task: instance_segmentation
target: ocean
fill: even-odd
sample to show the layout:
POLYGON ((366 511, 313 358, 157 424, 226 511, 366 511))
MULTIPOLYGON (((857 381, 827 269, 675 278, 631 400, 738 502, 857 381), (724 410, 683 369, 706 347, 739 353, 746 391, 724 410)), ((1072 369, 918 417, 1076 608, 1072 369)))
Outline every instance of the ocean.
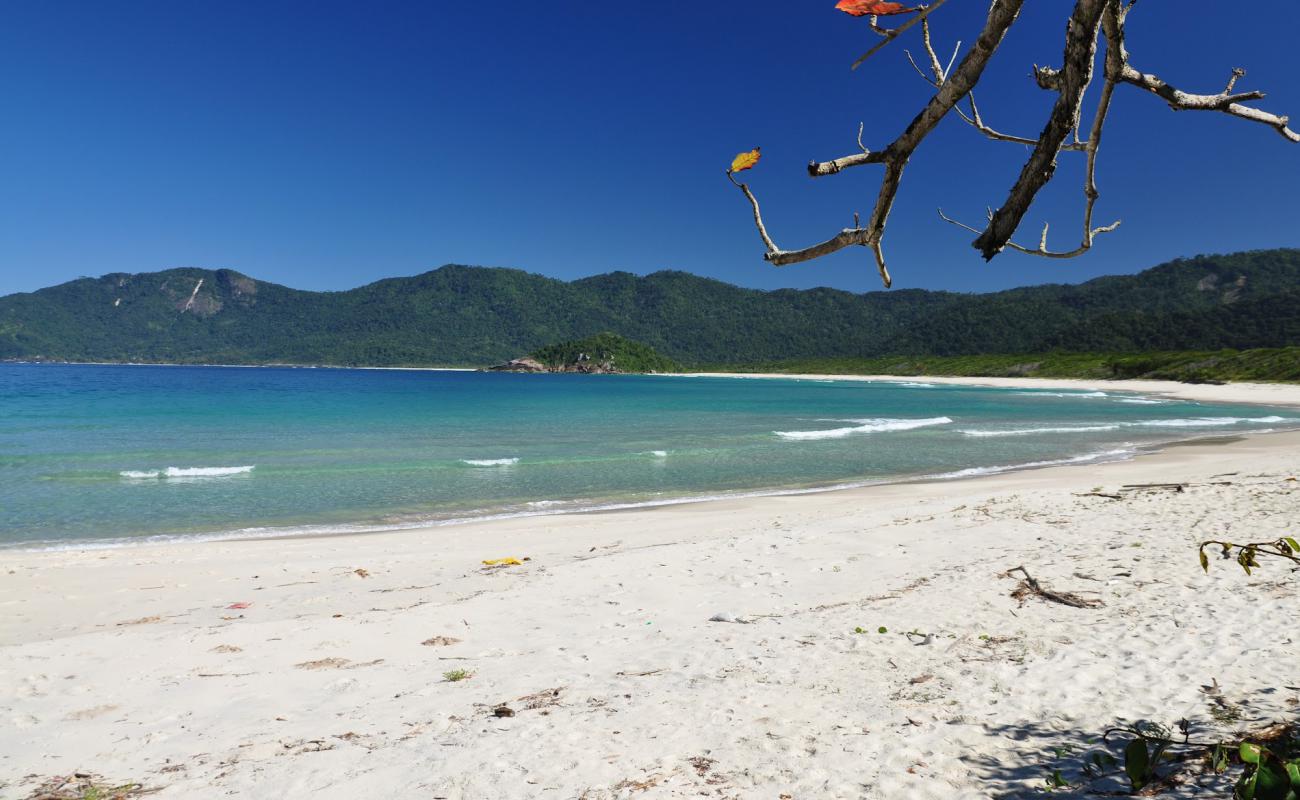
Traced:
POLYGON ((664 504, 706 498, 803 491, 923 478, 951 478, 1048 465, 1122 459, 1147 446, 1198 436, 1300 427, 1300 411, 1239 405, 1212 405, 1125 394, 941 386, 924 383, 629 376, 531 375, 446 371, 4 364, 0 366, 0 549, 114 546, 145 541, 242 538, 407 529, 487 518, 664 504))

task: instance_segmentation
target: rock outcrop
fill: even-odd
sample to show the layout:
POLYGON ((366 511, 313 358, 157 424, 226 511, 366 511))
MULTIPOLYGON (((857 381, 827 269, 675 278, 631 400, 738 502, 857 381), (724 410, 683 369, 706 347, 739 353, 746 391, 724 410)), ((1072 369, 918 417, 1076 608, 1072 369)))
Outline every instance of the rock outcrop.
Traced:
POLYGON ((488 371, 524 372, 529 373, 551 372, 552 370, 535 359, 528 357, 524 357, 511 360, 501 364, 489 367, 488 371))

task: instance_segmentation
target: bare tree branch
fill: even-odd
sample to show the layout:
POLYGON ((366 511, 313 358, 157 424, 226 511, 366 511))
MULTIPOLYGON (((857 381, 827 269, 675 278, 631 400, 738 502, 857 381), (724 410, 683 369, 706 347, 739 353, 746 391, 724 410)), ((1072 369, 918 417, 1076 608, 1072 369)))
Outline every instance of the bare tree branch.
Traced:
MULTIPOLYGON (((955 109, 956 113, 968 124, 987 137, 995 141, 1009 142, 1029 146, 1037 145, 1037 140, 1003 133, 985 125, 972 92, 966 97, 972 112, 968 115, 959 107, 955 109)), ((1064 143, 1061 149, 1065 151, 1074 151, 1081 152, 1086 150, 1086 142, 1079 141, 1076 135, 1075 141, 1064 143)))
MULTIPOLYGON (((881 245, 885 227, 906 165, 914 151, 943 118, 979 80, 988 62, 999 46, 1006 32, 1017 18, 1024 0, 993 0, 984 28, 971 49, 952 72, 943 80, 936 93, 897 139, 883 151, 859 153, 826 162, 808 164, 809 174, 814 177, 835 174, 846 168, 874 163, 885 164, 885 171, 875 205, 864 229, 846 229, 830 239, 802 250, 768 252, 764 257, 771 263, 781 265, 814 259, 851 245, 865 245, 872 248, 884 285, 889 288, 891 281, 881 245)), ((937 2, 929 10, 939 7, 937 2)))
POLYGON ((747 185, 736 181, 732 172, 728 170, 727 177, 732 183, 740 188, 752 205, 755 222, 761 237, 769 253, 775 252, 779 249, 768 233, 764 224, 757 199, 747 185))
POLYGON ((1174 111, 1217 111, 1233 116, 1267 125, 1291 142, 1300 143, 1300 135, 1289 128, 1289 117, 1270 113, 1253 107, 1242 105, 1246 101, 1262 99, 1267 95, 1261 91, 1252 91, 1233 94, 1232 90, 1237 78, 1245 74, 1242 69, 1235 69, 1226 90, 1214 95, 1192 94, 1176 89, 1155 75, 1140 72, 1126 63, 1121 76, 1123 82, 1145 90, 1163 98, 1174 111))
POLYGON ((814 259, 851 246, 871 247, 885 287, 891 284, 881 243, 904 170, 920 144, 951 110, 987 138, 1034 148, 1000 208, 988 211, 988 225, 981 230, 938 213, 943 220, 979 235, 972 244, 988 261, 1004 249, 1047 258, 1068 259, 1090 250, 1097 236, 1117 229, 1120 221, 1094 228, 1094 213, 1099 194, 1096 173, 1102 139, 1117 84, 1130 84, 1163 98, 1175 110, 1215 111, 1271 126, 1289 141, 1300 142, 1300 135, 1289 128, 1289 119, 1244 104, 1264 98, 1263 91, 1235 91, 1244 70, 1234 68, 1222 93, 1202 95, 1187 93, 1130 66, 1123 25, 1136 0, 1075 0, 1067 32, 1061 69, 1035 65, 1032 73, 1039 87, 1058 93, 1044 128, 1036 139, 1007 134, 986 125, 972 92, 1010 27, 1015 23, 1025 0, 991 0, 986 22, 975 43, 959 62, 960 40, 945 67, 934 46, 927 17, 947 0, 937 0, 895 29, 882 28, 873 16, 869 25, 883 40, 855 63, 854 67, 918 23, 922 26, 922 43, 928 64, 919 63, 910 50, 905 53, 914 70, 934 89, 934 94, 898 137, 882 150, 872 151, 863 142, 865 123, 858 128, 858 153, 807 165, 811 177, 831 176, 851 167, 880 163, 885 167, 876 201, 864 228, 855 212, 854 225, 819 243, 799 250, 780 250, 767 232, 757 200, 748 186, 727 175, 741 189, 753 208, 755 222, 767 251, 764 258, 777 267, 814 259), (1035 248, 1011 240, 1042 188, 1054 178, 1060 152, 1084 152, 1086 163, 1083 185, 1084 203, 1081 244, 1069 252, 1048 249, 1049 226, 1045 224, 1035 248), (1083 100, 1092 83, 1097 60, 1099 37, 1105 33, 1104 81, 1086 141, 1081 138, 1083 100), (970 114, 957 107, 963 98, 969 98, 970 114))
POLYGON ((928 6, 922 7, 916 16, 894 29, 886 29, 880 28, 873 23, 872 27, 877 33, 881 33, 886 38, 854 61, 850 68, 855 70, 864 62, 873 55, 916 24, 925 20, 932 13, 942 6, 948 0, 935 0, 928 6))
POLYGON ((1102 15, 1110 0, 1077 0, 1067 31, 1065 52, 1060 76, 1060 92, 1049 119, 1020 175, 1002 206, 995 212, 986 229, 972 244, 989 261, 1006 246, 1040 190, 1054 175, 1057 157, 1069 133, 1077 126, 1084 95, 1092 79, 1102 15))

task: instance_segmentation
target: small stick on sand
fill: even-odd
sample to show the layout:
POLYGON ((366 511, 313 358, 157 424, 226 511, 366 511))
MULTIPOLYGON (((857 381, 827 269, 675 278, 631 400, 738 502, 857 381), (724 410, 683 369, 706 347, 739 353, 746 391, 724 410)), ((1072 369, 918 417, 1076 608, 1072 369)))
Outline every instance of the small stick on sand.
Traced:
POLYGON ((1044 600, 1078 608, 1093 608, 1102 606, 1103 602, 1099 599, 1086 599, 1072 593, 1064 592, 1058 592, 1045 588, 1034 578, 1027 571, 1022 565, 1003 573, 1006 577, 1010 577, 1012 573, 1019 572, 1025 576, 1014 591, 1010 595, 1023 603, 1027 596, 1034 595, 1044 600))

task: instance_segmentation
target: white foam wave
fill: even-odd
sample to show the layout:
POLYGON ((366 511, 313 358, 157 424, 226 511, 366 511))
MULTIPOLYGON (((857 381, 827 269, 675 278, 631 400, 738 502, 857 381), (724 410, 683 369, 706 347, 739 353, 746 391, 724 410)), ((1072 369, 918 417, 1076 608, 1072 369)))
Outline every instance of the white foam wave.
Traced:
POLYGON ((462 463, 472 466, 481 467, 506 466, 517 464, 520 459, 516 457, 514 458, 486 459, 463 459, 462 463))
POLYGON ((900 382, 896 385, 903 387, 914 388, 938 388, 935 384, 916 382, 900 382))
POLYGON ((939 479, 951 479, 996 474, 1018 470, 1083 463, 1104 460, 1114 460, 1124 457, 1133 455, 1135 451, 1131 449, 1115 449, 1091 454, 1059 459, 1023 463, 1019 464, 969 468, 932 476, 939 479))
POLYGON ((1072 433, 1097 432, 1117 430, 1122 426, 1118 424, 1107 424, 1105 425, 1062 427, 1049 427, 1001 430, 984 430, 976 429, 959 431, 964 435, 975 437, 995 437, 1016 436, 1051 433, 1072 433))
POLYGON ((564 504, 564 501, 558 500, 541 500, 539 501, 535 501, 527 502, 525 505, 531 508, 548 508, 564 504))
POLYGON ((668 456, 668 452, 665 450, 653 450, 655 451, 650 451, 650 455, 656 458, 665 458, 668 456))
POLYGON ((1027 396, 1067 398, 1102 398, 1110 396, 1106 393, 1101 391, 1083 392, 1058 392, 1036 391, 1020 391, 1015 394, 1027 396))
POLYGON ((1118 398, 1118 402, 1129 404, 1152 405, 1159 405, 1168 403, 1169 401, 1146 398, 1118 398))
POLYGON ((229 467, 168 467, 162 470, 133 471, 129 470, 119 472, 120 477, 128 479, 164 479, 210 477, 223 477, 232 475, 249 473, 256 469, 254 465, 229 467))
POLYGON ((1188 418, 1143 421, 1129 424, 1136 426, 1149 427, 1163 427, 1186 428, 1223 426, 1246 423, 1251 424, 1268 424, 1291 421, 1290 418, 1278 416, 1268 416, 1257 418, 1225 417, 1210 417, 1188 418))
POLYGON ((199 467, 187 468, 169 467, 164 470, 164 477, 169 478, 194 477, 218 477, 252 472, 256 467, 252 465, 247 466, 225 467, 199 467))
POLYGON ((826 430, 804 431, 774 431, 775 435, 788 440, 815 440, 841 438, 856 434, 892 431, 904 431, 924 427, 951 423, 952 419, 948 417, 937 417, 925 419, 891 419, 885 418, 851 419, 841 421, 856 423, 851 427, 844 427, 826 430))

